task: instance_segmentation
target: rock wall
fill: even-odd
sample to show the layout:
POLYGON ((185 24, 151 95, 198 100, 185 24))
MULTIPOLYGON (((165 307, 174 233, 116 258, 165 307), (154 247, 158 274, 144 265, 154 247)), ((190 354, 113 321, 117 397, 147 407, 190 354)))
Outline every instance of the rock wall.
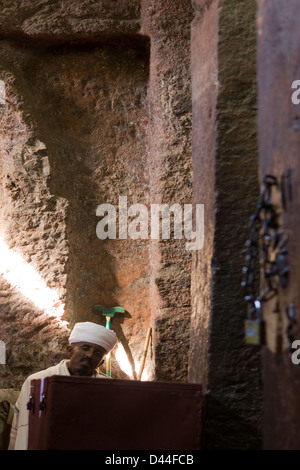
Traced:
MULTIPOLYGON (((1 387, 19 387, 28 374, 55 363, 64 356, 69 328, 78 320, 91 320, 106 324, 103 315, 93 312, 93 304, 122 305, 126 312, 115 316, 111 322, 123 347, 128 365, 122 364, 117 352, 112 357, 113 377, 136 379, 147 329, 152 326, 152 337, 146 363, 147 379, 159 380, 202 382, 205 393, 204 448, 209 449, 255 449, 261 446, 261 361, 259 349, 244 344, 244 323, 246 308, 241 288, 248 220, 255 206, 258 192, 258 174, 256 133, 255 32, 255 2, 228 0, 156 0, 72 1, 22 0, 17 7, 13 1, 4 2, 0 24, 0 79, 5 85, 6 101, 0 105, 1 130, 0 193, 0 232, 3 260, 15 251, 21 255, 27 266, 34 267, 51 291, 41 295, 43 301, 50 297, 50 308, 27 297, 28 292, 20 292, 20 280, 9 277, 11 266, 2 262, 0 281, 0 337, 7 347, 7 364, 0 366, 1 387), (98 239, 96 229, 99 219, 95 210, 102 204, 109 204, 118 209, 119 196, 127 197, 127 207, 139 202, 150 211, 152 204, 204 204, 204 248, 193 252, 186 249, 186 240, 162 239, 98 239)), ((33 286, 33 273, 20 276, 33 286)))
POLYGON ((192 296, 191 347, 189 367, 189 380, 204 384, 206 404, 204 430, 204 449, 259 449, 262 444, 262 378, 260 348, 245 344, 244 325, 247 309, 242 288, 242 268, 245 262, 245 244, 249 233, 247 225, 256 205, 258 192, 258 163, 256 129, 256 29, 255 25, 256 5, 254 1, 200 1, 194 1, 195 17, 192 26, 192 59, 193 133, 193 159, 195 200, 205 204, 205 239, 203 249, 193 257, 192 278, 192 296))
MULTIPOLYGON (((185 203, 191 203, 193 198, 191 151, 191 93, 190 70, 190 26, 192 18, 192 7, 189 1, 142 1, 142 31, 151 38, 151 51, 149 92, 150 106, 150 131, 152 135, 149 141, 150 198, 153 203, 165 203, 170 206, 177 203, 183 208, 185 203)), ((155 304, 153 315, 155 354, 156 361, 155 376, 158 380, 182 381, 187 379, 191 308, 190 293, 190 275, 192 251, 186 250, 185 244, 186 240, 159 240, 152 245, 153 277, 154 284, 152 294, 155 304)))
POLYGON ((1 207, 1 281, 0 316, 1 336, 6 345, 7 367, 2 366, 5 379, 2 386, 19 386, 23 376, 31 372, 32 368, 38 368, 40 363, 44 364, 56 359, 62 345, 61 335, 65 329, 55 320, 55 314, 63 305, 66 293, 66 276, 65 265, 68 253, 65 226, 67 202, 51 194, 47 182, 49 171, 48 151, 45 145, 24 122, 20 108, 21 104, 15 91, 13 74, 5 73, 7 103, 1 114, 1 189, 0 193, 1 207), (57 309, 54 301, 50 298, 44 309, 43 300, 46 292, 43 286, 38 285, 41 291, 37 298, 31 288, 36 289, 35 273, 25 271, 29 266, 35 270, 53 292, 57 292, 57 309), (21 255, 24 263, 13 259, 14 253, 21 255), (47 347, 40 347, 47 340, 47 347))
POLYGON ((112 363, 113 377, 136 378, 148 326, 154 327, 146 368, 149 379, 186 380, 189 342, 190 292, 190 252, 185 249, 185 240, 117 239, 100 240, 95 233, 99 219, 95 211, 100 204, 111 204, 118 210, 119 196, 126 196, 128 207, 137 202, 148 208, 154 203, 190 203, 192 194, 191 159, 191 105, 189 63, 189 35, 192 8, 189 1, 177 2, 178 9, 155 1, 118 2, 87 1, 77 5, 72 2, 23 1, 16 10, 14 2, 7 2, 3 8, 0 29, 1 80, 6 84, 6 104, 1 109, 1 160, 0 164, 1 238, 10 250, 21 255, 27 265, 34 267, 58 301, 53 301, 50 314, 30 299, 1 274, 0 323, 1 338, 7 345, 7 364, 1 368, 2 386, 19 386, 28 374, 48 366, 64 357, 68 331, 76 321, 91 320, 105 324, 104 316, 93 311, 94 304, 110 306, 120 305, 127 311, 112 318, 112 327, 118 335, 130 367, 124 368, 113 354, 112 363))

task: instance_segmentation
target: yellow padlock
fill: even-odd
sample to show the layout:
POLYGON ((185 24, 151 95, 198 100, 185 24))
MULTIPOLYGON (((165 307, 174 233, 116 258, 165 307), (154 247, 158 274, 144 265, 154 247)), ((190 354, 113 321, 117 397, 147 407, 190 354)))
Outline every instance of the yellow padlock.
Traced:
POLYGON ((258 345, 261 344, 261 322, 259 319, 251 320, 247 319, 246 321, 245 319, 245 340, 246 344, 258 345))

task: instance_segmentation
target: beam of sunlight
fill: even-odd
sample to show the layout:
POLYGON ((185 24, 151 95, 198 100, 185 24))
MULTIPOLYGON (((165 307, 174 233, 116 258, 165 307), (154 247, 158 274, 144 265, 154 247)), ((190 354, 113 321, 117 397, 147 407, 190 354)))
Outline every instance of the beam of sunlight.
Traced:
POLYGON ((19 291, 39 308, 43 310, 47 315, 55 317, 59 322, 61 326, 67 326, 68 322, 62 321, 61 318, 64 312, 64 304, 60 299, 57 291, 48 287, 37 271, 18 254, 12 250, 0 239, 0 273, 11 285, 11 286, 19 291))
MULTIPOLYGON (((121 343, 118 343, 116 347, 115 356, 116 360, 117 360, 122 371, 126 373, 132 380, 134 376, 132 367, 129 361, 126 353, 124 348, 121 343)), ((142 381, 147 381, 148 379, 148 375, 144 368, 141 380, 142 381)), ((140 366, 139 362, 135 360, 134 359, 134 364, 136 372, 138 373, 140 366)))

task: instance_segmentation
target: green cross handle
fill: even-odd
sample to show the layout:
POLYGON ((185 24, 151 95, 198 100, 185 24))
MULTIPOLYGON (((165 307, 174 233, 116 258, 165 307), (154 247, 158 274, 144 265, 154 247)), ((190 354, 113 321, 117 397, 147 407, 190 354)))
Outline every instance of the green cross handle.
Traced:
MULTIPOLYGON (((111 322, 111 318, 113 318, 115 313, 123 313, 126 311, 121 307, 120 306, 108 308, 101 305, 94 305, 93 310, 94 312, 101 311, 102 315, 106 317, 106 328, 111 330, 110 326, 111 322)), ((110 351, 106 356, 106 375, 110 377, 111 375, 111 358, 110 351)))

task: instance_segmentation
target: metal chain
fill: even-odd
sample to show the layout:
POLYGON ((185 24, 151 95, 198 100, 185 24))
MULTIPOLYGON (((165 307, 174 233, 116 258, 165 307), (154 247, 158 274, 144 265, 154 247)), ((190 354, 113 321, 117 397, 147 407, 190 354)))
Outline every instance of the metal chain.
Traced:
POLYGON ((287 240, 279 230, 279 216, 278 209, 271 201, 272 191, 278 184, 276 177, 268 174, 264 178, 259 200, 254 213, 249 219, 250 236, 246 243, 246 262, 243 268, 243 280, 241 284, 244 290, 244 297, 248 304, 247 319, 261 320, 261 303, 268 301, 278 294, 278 289, 280 286, 285 287, 287 283, 288 270, 286 257, 287 253, 286 244, 287 240), (264 274, 264 282, 265 286, 261 295, 255 296, 255 272, 258 268, 257 263, 262 258, 262 266, 264 274))

